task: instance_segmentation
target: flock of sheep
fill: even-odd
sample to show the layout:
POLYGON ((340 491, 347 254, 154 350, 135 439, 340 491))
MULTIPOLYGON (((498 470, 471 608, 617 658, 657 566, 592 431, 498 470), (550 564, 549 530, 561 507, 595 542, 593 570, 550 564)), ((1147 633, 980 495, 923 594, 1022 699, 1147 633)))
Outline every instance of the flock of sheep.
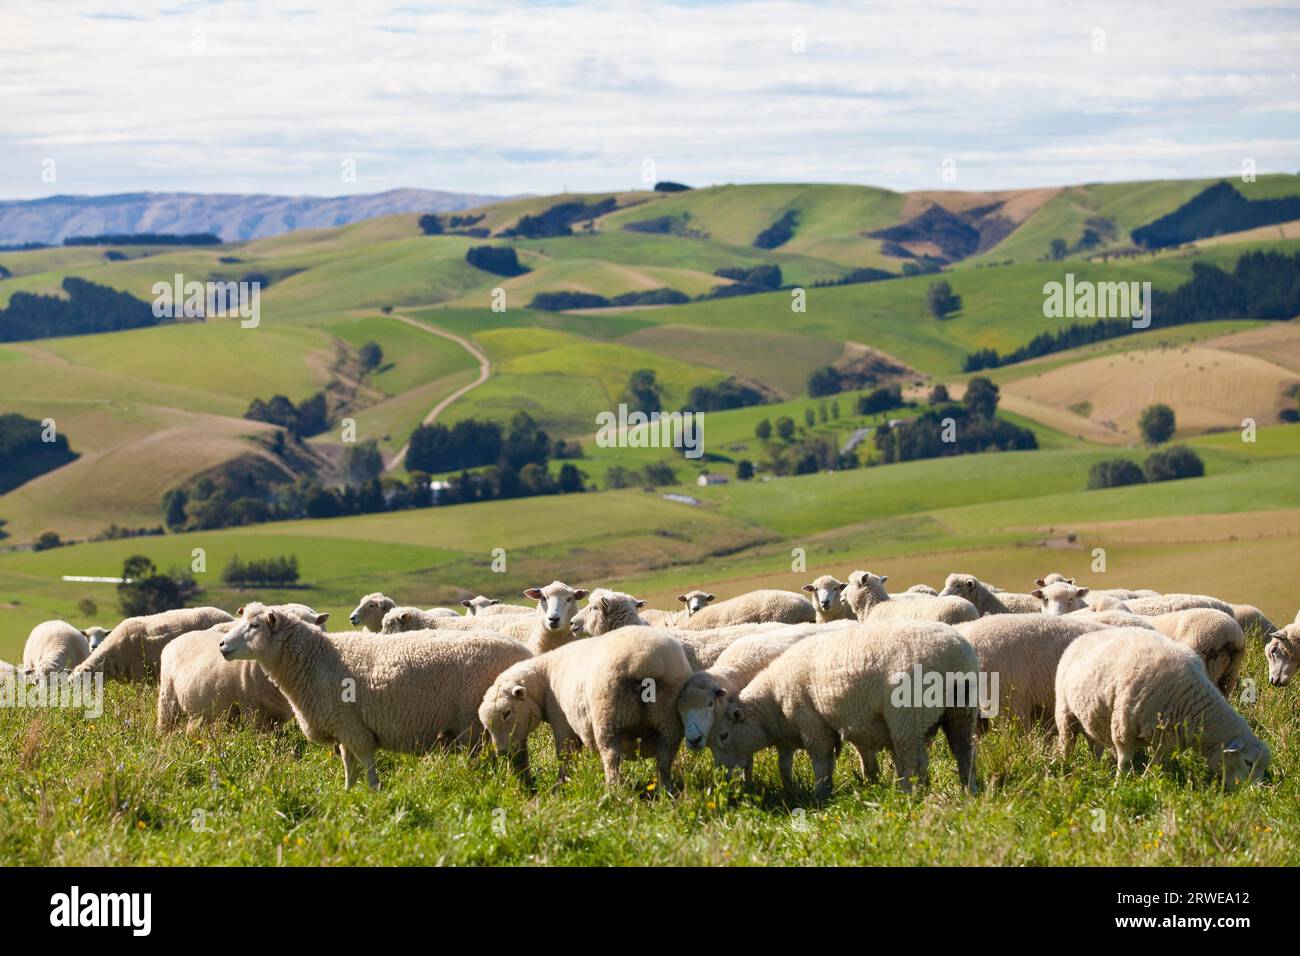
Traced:
POLYGON ((775 746, 783 784, 791 787, 794 753, 804 749, 812 761, 817 801, 830 797, 833 766, 845 741, 857 750, 862 778, 877 780, 879 752, 888 750, 901 788, 928 781, 928 744, 942 730, 965 788, 976 789, 975 745, 985 721, 1011 719, 1056 733, 1064 757, 1082 732, 1095 753, 1112 750, 1122 774, 1142 749, 1159 761, 1181 747, 1195 747, 1226 787, 1266 772, 1271 752, 1231 704, 1249 635, 1266 636, 1270 683, 1283 687, 1300 663, 1300 622, 1276 629, 1257 608, 1199 595, 1120 589, 1090 590, 1059 574, 1046 575, 1029 594, 1003 591, 968 574, 951 574, 940 592, 921 584, 892 595, 883 576, 855 570, 845 582, 825 574, 795 592, 761 589, 722 602, 702 590, 682 594, 678 611, 652 610, 628 594, 601 588, 589 592, 558 582, 523 592, 536 607, 513 606, 482 596, 462 602, 466 610, 405 608, 379 592, 363 597, 349 618, 356 631, 326 632, 327 615, 300 604, 246 604, 233 616, 215 607, 190 608, 124 620, 110 632, 51 620, 35 627, 28 640, 21 668, 0 664, 8 679, 59 680, 97 672, 124 681, 158 680, 157 728, 163 734, 231 718, 268 730, 295 718, 308 740, 337 748, 350 787, 361 769, 376 787, 375 753, 380 749, 410 753, 460 746, 477 752, 489 739, 531 786, 527 738, 543 722, 552 728, 563 781, 573 752, 586 747, 599 752, 608 786, 616 785, 624 758, 654 758, 661 790, 673 792, 673 763, 682 742, 749 780, 755 753, 775 746), (900 695, 914 675, 939 691, 900 695), (991 675, 991 699, 965 691, 991 675))

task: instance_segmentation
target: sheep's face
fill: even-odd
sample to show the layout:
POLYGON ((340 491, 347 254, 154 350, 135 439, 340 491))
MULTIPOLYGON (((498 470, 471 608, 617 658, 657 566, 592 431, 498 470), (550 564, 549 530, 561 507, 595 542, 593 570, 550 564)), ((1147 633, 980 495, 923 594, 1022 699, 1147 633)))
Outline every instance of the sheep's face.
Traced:
POLYGON ((959 596, 976 604, 976 596, 981 587, 979 580, 972 575, 958 574, 951 574, 946 579, 944 588, 940 592, 940 596, 959 596))
POLYGON ((218 648, 225 660, 261 660, 271 654, 278 645, 287 627, 296 619, 282 608, 273 607, 268 608, 258 604, 243 607, 243 616, 223 635, 218 648))
POLYGON ((466 609, 467 616, 474 616, 484 608, 496 605, 500 603, 499 599, 492 599, 482 595, 479 595, 474 598, 463 600, 461 603, 466 609))
POLYGON ((733 698, 729 698, 721 705, 724 712, 716 717, 708 739, 709 746, 716 764, 728 770, 740 769, 744 767, 752 753, 745 748, 744 741, 746 726, 744 708, 733 698))
POLYGON ((539 614, 543 628, 551 632, 559 632, 569 627, 578 608, 578 602, 589 593, 586 589, 574 589, 561 582, 555 581, 543 588, 530 588, 522 592, 525 596, 537 601, 539 614))
POLYGON ((576 613, 571 623, 571 631, 575 637, 587 635, 596 636, 617 628, 641 622, 637 611, 645 606, 646 602, 625 593, 596 588, 591 595, 587 607, 576 613))
POLYGON ((819 577, 811 583, 803 586, 802 590, 810 595, 816 607, 824 613, 829 613, 835 610, 839 604, 844 590, 848 583, 838 580, 830 575, 824 575, 819 577))
POLYGON ((889 598, 885 585, 888 578, 866 571, 858 570, 850 574, 848 582, 841 594, 841 600, 861 620, 871 607, 880 602, 889 598))
POLYGON ((687 747, 693 751, 702 750, 706 746, 718 715, 724 711, 727 700, 727 693, 708 673, 702 672, 694 675, 687 683, 679 695, 676 705, 684 730, 684 739, 687 747))
POLYGON ((1265 651, 1269 669, 1269 681, 1274 686, 1281 687, 1288 684, 1300 663, 1300 625, 1293 624, 1283 629, 1272 633, 1265 651))
POLYGON ((678 596, 678 602, 683 603, 688 617, 693 616, 716 599, 713 594, 698 590, 694 590, 678 596))
POLYGON ((356 608, 352 611, 349 617, 350 623, 354 626, 364 626, 373 631, 379 631, 382 627, 384 615, 396 606, 395 601, 376 591, 363 597, 356 608))
POLYGON ((384 615, 381 630, 385 634, 395 634, 420 629, 421 622, 417 621, 415 613, 412 609, 402 610, 395 609, 384 615))
POLYGON ((1043 603, 1043 613, 1051 615, 1063 615, 1078 611, 1086 610, 1090 607, 1083 598, 1090 592, 1088 588, 1065 583, 1055 583, 1029 592, 1043 603))
POLYGON ((541 720, 540 705, 528 694, 526 686, 513 678, 504 676, 486 692, 479 709, 478 718, 491 737, 496 748, 503 753, 511 753, 526 749, 528 736, 541 720))
POLYGON ((1066 577, 1059 573, 1053 572, 1046 575, 1042 578, 1036 579, 1035 583, 1037 587, 1042 588, 1056 583, 1074 584, 1074 579, 1066 577))
POLYGON ((1218 772, 1223 782, 1225 789, 1230 790, 1246 780, 1264 778, 1271 760, 1271 753, 1267 745, 1252 735, 1234 739, 1224 746, 1218 772))
POLYGON ((90 650, 93 651, 99 647, 108 635, 109 632, 104 627, 93 626, 84 630, 83 633, 87 639, 90 650))

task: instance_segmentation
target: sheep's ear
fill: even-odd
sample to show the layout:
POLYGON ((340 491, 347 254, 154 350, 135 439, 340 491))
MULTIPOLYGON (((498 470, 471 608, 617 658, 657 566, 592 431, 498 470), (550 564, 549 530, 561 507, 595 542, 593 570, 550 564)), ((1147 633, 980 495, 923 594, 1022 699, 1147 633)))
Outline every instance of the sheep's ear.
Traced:
POLYGON ((717 698, 722 698, 726 696, 726 691, 723 687, 715 688, 714 697, 717 698))
POLYGON ((265 620, 269 628, 274 629, 280 624, 280 615, 274 610, 266 611, 265 620))
POLYGON ((634 603, 638 609, 645 607, 647 603, 644 599, 639 599, 634 603))
POLYGON ((706 601, 711 602, 715 600, 715 596, 711 593, 705 595, 706 601))
POLYGON ((575 600, 579 600, 587 596, 591 592, 587 589, 577 589, 574 593, 575 600))
POLYGON ((687 602, 688 599, 686 595, 680 595, 676 598, 678 602, 687 602))
POLYGON ((1044 599, 1044 592, 1040 589, 1036 589, 1030 592, 1031 596, 1032 596, 1040 600, 1044 599))
POLYGON ((1082 597, 1089 593, 1090 589, 1085 586, 1081 587, 1078 587, 1076 592, 1079 597, 1082 597))
POLYGON ((1287 633, 1283 630, 1278 630, 1270 633, 1268 636, 1273 639, 1281 640, 1285 641, 1287 638, 1287 633))
POLYGON ((1045 579, 1041 578, 1037 578, 1034 582, 1039 588, 1046 586, 1045 579))
POLYGON ((888 581, 888 577, 887 575, 884 576, 880 576, 879 580, 882 584, 888 581))
POLYGON ((315 620, 316 625, 323 627, 330 617, 330 612, 317 613, 315 620))
POLYGON ((489 605, 498 605, 501 603, 500 599, 490 599, 489 605))
POLYGON ((511 697, 516 700, 521 700, 525 698, 526 694, 525 686, 516 684, 510 690, 511 697))
POLYGON ((811 593, 815 591, 815 587, 811 584, 806 584, 802 586, 801 590, 805 592, 811 593))
POLYGON ((236 610, 235 615, 237 617, 242 617, 244 613, 244 606, 241 606, 236 610))
POLYGON ((472 601, 468 599, 465 599, 460 602, 463 607, 468 608, 473 607, 472 601))
POLYGON ((1242 739, 1238 737, 1228 742, 1224 747, 1223 753, 1227 754, 1234 754, 1242 751, 1245 745, 1242 739))
POLYGON ((744 714, 738 704, 733 703, 729 706, 727 715, 731 722, 736 723, 740 723, 744 721, 744 714))
POLYGON ((596 605, 599 609, 603 611, 608 610, 608 602, 606 598, 602 597, 597 601, 596 605))
POLYGON ((522 592, 523 596, 539 601, 543 599, 543 594, 540 588, 534 587, 530 587, 522 592))

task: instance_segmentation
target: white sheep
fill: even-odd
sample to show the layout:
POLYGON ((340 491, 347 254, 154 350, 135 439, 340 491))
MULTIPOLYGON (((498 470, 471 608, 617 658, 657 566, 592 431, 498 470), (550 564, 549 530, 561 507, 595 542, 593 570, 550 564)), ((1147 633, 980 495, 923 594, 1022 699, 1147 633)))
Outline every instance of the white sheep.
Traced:
POLYGON ((443 613, 446 609, 437 608, 425 610, 417 607, 397 606, 386 612, 382 619, 379 631, 384 634, 398 633, 433 628, 448 620, 463 621, 467 619, 455 613, 443 613))
POLYGON ((916 584, 909 587, 904 593, 911 594, 918 594, 928 596, 938 596, 939 592, 931 586, 924 584, 916 584))
POLYGON ((671 611, 656 609, 644 609, 640 615, 647 625, 663 627, 673 627, 692 616, 716 599, 714 594, 698 590, 693 590, 678 596, 677 601, 683 604, 682 608, 671 611))
POLYGON ((1232 615, 1247 637, 1267 638, 1277 628, 1265 614, 1256 606, 1247 604, 1237 604, 1229 603, 1232 615))
POLYGON ((74 626, 62 620, 50 620, 37 625, 30 633, 25 645, 23 655, 23 670, 40 678, 58 672, 70 671, 89 657, 90 649, 86 635, 74 626))
POLYGON ((1116 628, 1081 635, 1063 653, 1056 678, 1056 720, 1061 757, 1068 760, 1077 732, 1085 733, 1095 753, 1106 747, 1114 750, 1120 775, 1131 769, 1136 751, 1147 748, 1156 760, 1163 760, 1182 746, 1196 746, 1205 757, 1210 768, 1229 789, 1245 779, 1264 774, 1270 761, 1270 751, 1209 679, 1202 661, 1193 651, 1157 633, 1138 628, 1116 628))
POLYGON ((1090 592, 1089 588, 1079 586, 1066 582, 1053 582, 1033 590, 1030 594, 1040 601, 1040 610, 1046 615, 1062 615, 1078 612, 1085 612, 1092 609, 1085 598, 1090 592))
POLYGON ((597 636, 624 626, 648 626, 648 622, 641 617, 639 612, 647 602, 625 593, 597 587, 589 593, 587 606, 573 616, 570 627, 574 636, 597 636))
POLYGON ((92 652, 98 648, 107 637, 109 633, 108 629, 98 626, 93 626, 83 629, 83 633, 87 639, 89 647, 92 652))
MULTIPOLYGON (((578 609, 578 602, 589 593, 587 589, 575 589, 557 580, 542 588, 530 587, 524 591, 523 595, 537 601, 536 617, 525 618, 522 622, 509 621, 512 625, 519 623, 525 629, 527 645, 534 654, 541 654, 562 646, 575 638, 570 628, 573 617, 578 609)), ((502 631, 513 636, 515 631, 502 631)))
POLYGON ((381 633, 384 615, 398 605, 394 600, 379 592, 373 592, 362 597, 357 606, 349 616, 350 623, 376 633, 381 633))
POLYGON ((1265 655, 1269 668, 1269 679, 1271 684, 1278 687, 1286 686, 1293 676, 1300 662, 1300 614, 1296 622, 1268 634, 1270 639, 1265 649, 1265 655))
POLYGON ((158 673, 162 651, 172 640, 190 631, 204 630, 224 621, 233 621, 232 615, 214 606, 178 609, 125 619, 116 626, 96 649, 74 670, 74 674, 103 672, 106 678, 136 681, 154 678, 158 673))
POLYGON ((527 614, 533 613, 534 608, 502 603, 499 599, 479 595, 472 599, 465 600, 461 602, 466 609, 466 616, 477 616, 482 617, 504 615, 527 614))
POLYGON ((712 603, 716 599, 714 594, 700 590, 691 590, 677 597, 677 601, 683 604, 687 618, 693 616, 712 603))
POLYGON ((951 596, 932 597, 920 594, 894 598, 885 588, 888 577, 859 570, 852 573, 841 598, 854 613, 858 621, 877 620, 935 620, 950 624, 977 619, 980 613, 973 604, 963 598, 951 596))
POLYGON ((677 627, 693 630, 701 630, 738 624, 771 622, 790 623, 809 623, 815 621, 815 614, 812 604, 798 593, 773 589, 761 589, 713 604, 691 615, 687 620, 678 622, 677 627))
POLYGON ((654 756, 660 788, 672 792, 672 764, 682 737, 682 726, 673 704, 693 671, 680 642, 660 632, 640 634, 641 628, 626 628, 586 641, 563 646, 519 663, 501 673, 482 697, 479 718, 499 751, 507 754, 530 786, 526 738, 543 721, 551 726, 560 763, 559 780, 566 780, 571 753, 584 746, 600 753, 607 787, 617 784, 622 760, 637 756, 654 756))
POLYGON ((847 582, 840 581, 832 575, 827 574, 820 576, 810 583, 802 586, 802 590, 809 594, 814 607, 816 623, 825 623, 832 620, 849 620, 855 618, 852 609, 840 599, 847 582))
POLYGON ((1186 610, 1145 617, 1150 625, 1158 632, 1190 649, 1199 656, 1206 668, 1207 675, 1226 697, 1231 695, 1237 686, 1246 651, 1246 638, 1239 624, 1229 615, 1211 608, 1190 608, 1186 610))
POLYGON ((794 753, 806 749, 813 763, 816 799, 821 803, 831 795, 834 760, 841 739, 851 742, 860 755, 862 774, 870 782, 878 778, 877 752, 890 748, 901 788, 910 791, 913 779, 928 782, 928 742, 941 726, 955 757, 962 785, 973 790, 975 775, 973 734, 978 714, 978 659, 970 645, 950 627, 934 621, 881 621, 828 630, 798 642, 757 675, 728 706, 724 719, 715 721, 708 741, 716 761, 727 769, 744 769, 757 751, 775 745, 783 784, 791 786, 794 753), (913 692, 914 677, 933 685, 924 675, 938 675, 938 693, 913 692))
MULTIPOLYGON (((250 660, 227 661, 220 653, 220 640, 236 623, 232 621, 218 624, 211 628, 182 635, 168 644, 161 654, 156 727, 160 735, 177 731, 182 717, 187 718, 187 731, 194 731, 206 723, 233 717, 263 729, 273 728, 293 719, 292 707, 261 666, 250 660)), ((301 604, 286 604, 279 608, 323 629, 330 615, 301 604)), ((263 610, 265 605, 254 603, 238 609, 237 615, 263 610)))
POLYGON ((951 574, 947 577, 944 588, 940 592, 940 596, 950 596, 961 597, 975 605, 981 615, 1013 613, 1042 613, 1042 602, 1032 594, 1024 594, 999 590, 995 593, 986 583, 969 574, 951 574))
POLYGON ((762 670, 797 642, 821 630, 815 625, 780 625, 779 629, 767 633, 749 634, 728 645, 708 669, 697 671, 686 684, 676 702, 677 711, 682 721, 686 746, 691 750, 702 750, 706 745, 716 716, 723 712, 726 700, 737 695, 762 670))
POLYGON ((1206 595, 1171 593, 1152 597, 1140 597, 1125 599, 1124 603, 1128 610, 1135 614, 1152 616, 1199 607, 1210 608, 1232 615, 1233 611, 1232 606, 1223 601, 1206 595))
POLYGON ((487 634, 463 634, 447 640, 431 640, 427 632, 393 635, 378 641, 358 632, 328 633, 282 608, 249 606, 240 620, 220 639, 220 652, 228 660, 256 660, 289 701, 301 730, 313 742, 338 746, 348 788, 356 779, 356 761, 364 767, 370 787, 379 786, 373 759, 378 749, 419 754, 435 747, 468 747, 472 753, 481 746, 483 734, 477 715, 478 703, 497 675, 530 654, 516 641, 487 634))

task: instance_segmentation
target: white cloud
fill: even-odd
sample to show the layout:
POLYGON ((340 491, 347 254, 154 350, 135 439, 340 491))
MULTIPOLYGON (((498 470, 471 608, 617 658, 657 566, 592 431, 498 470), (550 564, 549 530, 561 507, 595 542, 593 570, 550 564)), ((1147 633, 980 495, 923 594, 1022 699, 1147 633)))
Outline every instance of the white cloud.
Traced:
POLYGON ((900 188, 940 188, 939 163, 947 155, 958 159, 959 188, 997 188, 1097 179, 1207 175, 1233 171, 1247 154, 1264 170, 1300 168, 1294 51, 1300 44, 1300 13, 1277 7, 1211 3, 1093 2, 1054 7, 1037 2, 698 2, 687 4, 441 2, 370 8, 343 0, 305 4, 122 2, 8 0, 0 15, 1 195, 15 197, 138 189, 342 193, 409 185, 499 193, 627 187, 637 184, 643 158, 654 158, 660 175, 694 183, 791 180, 857 181, 900 188), (41 160, 58 161, 59 182, 41 182, 41 160), (339 173, 344 157, 357 160, 357 181, 345 184, 339 173))

